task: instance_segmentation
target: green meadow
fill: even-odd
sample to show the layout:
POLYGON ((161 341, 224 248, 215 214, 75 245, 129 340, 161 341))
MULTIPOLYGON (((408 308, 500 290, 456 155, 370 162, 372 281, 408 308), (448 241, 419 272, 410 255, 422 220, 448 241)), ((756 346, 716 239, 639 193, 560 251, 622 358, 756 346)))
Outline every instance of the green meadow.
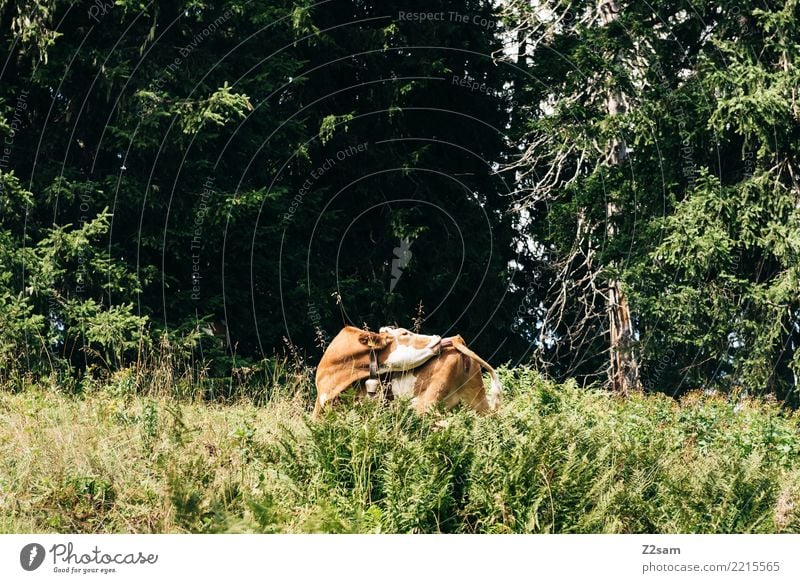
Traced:
POLYGON ((507 390, 500 412, 482 417, 464 409, 418 416, 403 402, 343 401, 316 423, 309 416, 313 387, 304 377, 282 378, 222 403, 135 386, 125 370, 98 384, 70 393, 39 385, 0 395, 0 532, 115 533, 322 532, 363 533, 767 533, 800 531, 800 438, 797 415, 770 401, 693 392, 678 401, 660 394, 636 394, 624 399, 603 390, 549 382, 529 368, 499 369, 507 390))

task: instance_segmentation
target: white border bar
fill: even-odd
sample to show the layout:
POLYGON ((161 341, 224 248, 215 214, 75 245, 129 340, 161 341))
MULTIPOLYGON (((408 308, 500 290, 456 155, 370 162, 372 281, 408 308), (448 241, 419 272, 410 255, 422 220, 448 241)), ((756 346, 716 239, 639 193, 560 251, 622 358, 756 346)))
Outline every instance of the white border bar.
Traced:
POLYGON ((149 581, 313 581, 324 583, 371 581, 415 583, 463 581, 495 582, 584 580, 589 581, 716 581, 722 583, 739 581, 800 582, 797 555, 800 548, 800 535, 505 535, 483 536, 449 535, 0 535, 0 581, 106 581, 115 583, 149 581), (40 567, 30 573, 22 568, 20 553, 30 543, 42 544, 47 553, 40 567), (117 564, 113 561, 138 560, 140 556, 158 555, 154 564, 117 564), (65 556, 71 542, 72 557, 65 556), (98 569, 84 574, 83 569, 98 569))

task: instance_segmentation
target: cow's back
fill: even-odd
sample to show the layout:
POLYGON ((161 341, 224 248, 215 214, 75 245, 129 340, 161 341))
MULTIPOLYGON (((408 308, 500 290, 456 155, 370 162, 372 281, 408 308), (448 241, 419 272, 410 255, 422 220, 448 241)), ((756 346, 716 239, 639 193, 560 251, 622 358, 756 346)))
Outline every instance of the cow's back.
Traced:
MULTIPOLYGON (((440 355, 432 359, 416 372, 415 405, 418 411, 422 412, 438 403, 449 409, 461 402, 478 411, 489 410, 480 365, 451 346, 443 349, 440 355)), ((454 342, 459 341, 463 344, 461 337, 455 337, 454 342)))

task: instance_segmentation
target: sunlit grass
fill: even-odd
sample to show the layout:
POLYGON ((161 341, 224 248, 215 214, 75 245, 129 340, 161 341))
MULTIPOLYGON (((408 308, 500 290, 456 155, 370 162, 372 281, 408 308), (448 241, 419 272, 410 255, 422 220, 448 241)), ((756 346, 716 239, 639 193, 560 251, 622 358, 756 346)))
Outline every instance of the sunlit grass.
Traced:
POLYGON ((484 418, 465 410, 418 417, 402 403, 344 403, 313 424, 309 419, 308 389, 272 393, 274 397, 258 407, 245 399, 223 405, 99 386, 76 397, 39 387, 0 396, 0 532, 755 532, 800 532, 800 441, 797 418, 771 403, 754 400, 733 402, 724 397, 692 394, 679 403, 659 395, 618 398, 603 392, 547 382, 529 369, 500 370, 508 392, 501 412, 484 418))

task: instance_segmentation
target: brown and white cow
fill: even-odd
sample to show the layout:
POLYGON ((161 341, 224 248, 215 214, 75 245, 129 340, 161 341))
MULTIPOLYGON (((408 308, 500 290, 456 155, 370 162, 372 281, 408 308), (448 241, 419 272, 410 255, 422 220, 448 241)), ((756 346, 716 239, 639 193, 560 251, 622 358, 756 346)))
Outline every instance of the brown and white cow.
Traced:
POLYGON ((408 398, 419 413, 438 403, 449 409, 461 402, 482 413, 498 408, 503 386, 493 368, 468 348, 460 336, 444 339, 438 336, 416 334, 402 328, 386 327, 375 333, 348 326, 336 336, 322 357, 316 373, 317 397, 313 415, 317 418, 323 407, 351 386, 361 395, 367 395, 370 383, 380 382, 387 395, 392 398, 408 398), (490 371, 491 381, 488 394, 483 385, 482 367, 490 371))

